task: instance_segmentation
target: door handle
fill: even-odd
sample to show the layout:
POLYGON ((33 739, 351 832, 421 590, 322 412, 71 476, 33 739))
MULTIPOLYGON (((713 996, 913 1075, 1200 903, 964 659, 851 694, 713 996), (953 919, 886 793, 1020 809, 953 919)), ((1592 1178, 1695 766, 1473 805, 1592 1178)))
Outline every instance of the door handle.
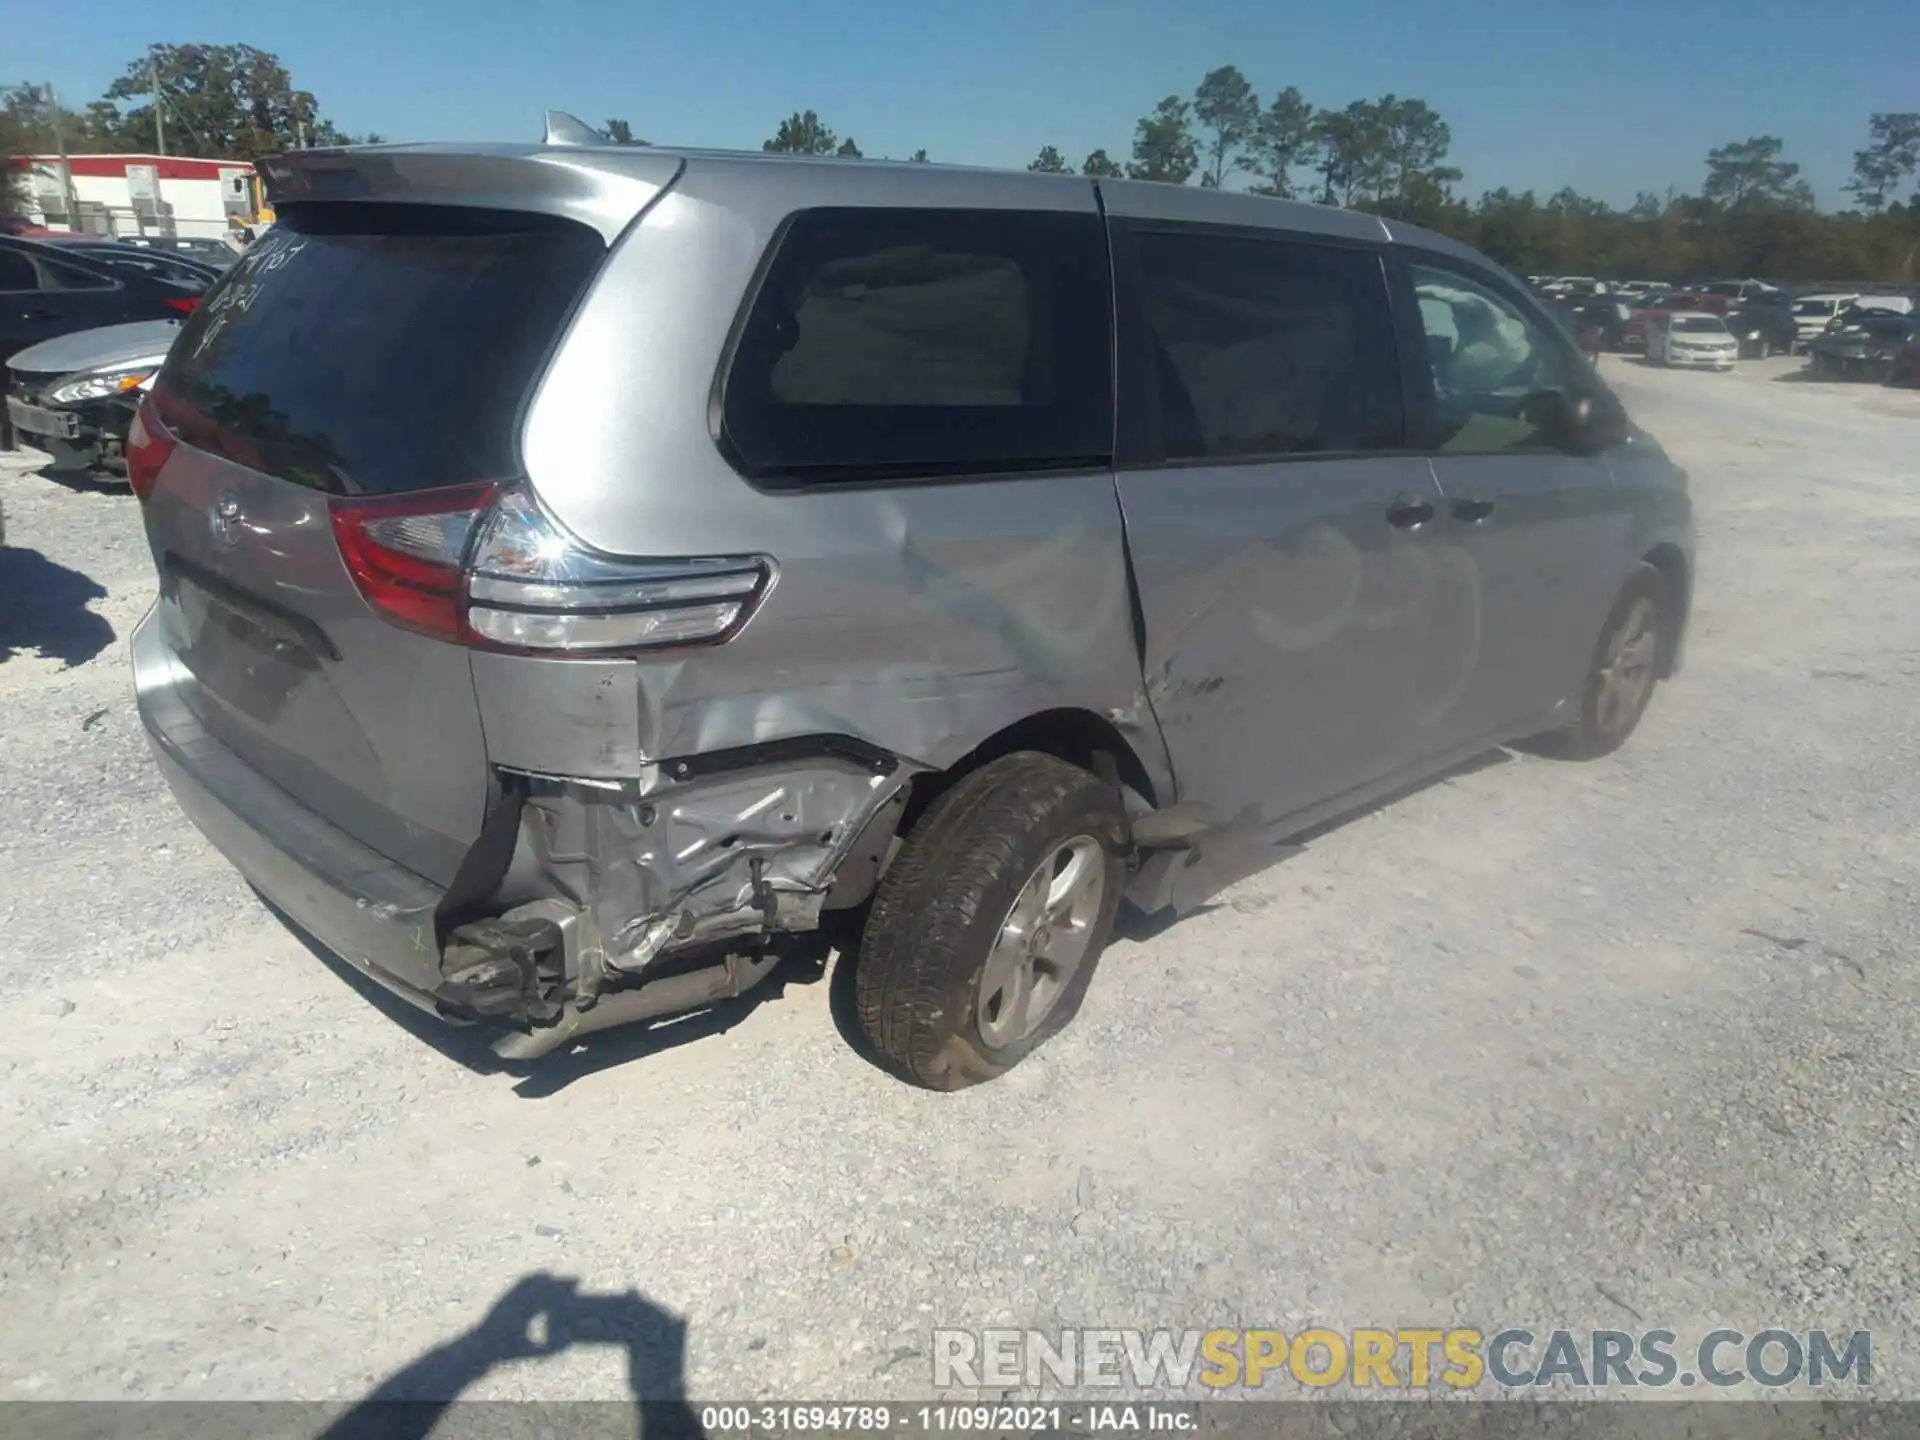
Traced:
POLYGON ((1403 495, 1394 499, 1386 511, 1386 517, 1389 524, 1402 529, 1417 530, 1432 520, 1437 512, 1430 501, 1411 495, 1403 495))
POLYGON ((1477 524, 1486 520, 1494 510, 1494 501, 1479 499, 1461 499, 1453 502, 1451 509, 1454 518, 1468 524, 1477 524))

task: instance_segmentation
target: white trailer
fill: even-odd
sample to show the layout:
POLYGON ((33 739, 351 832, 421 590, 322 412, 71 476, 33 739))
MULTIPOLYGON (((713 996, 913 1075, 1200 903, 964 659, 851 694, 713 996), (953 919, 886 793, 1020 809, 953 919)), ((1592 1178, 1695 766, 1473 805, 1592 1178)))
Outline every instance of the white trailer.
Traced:
POLYGON ((261 221, 258 183, 251 163, 152 155, 21 156, 14 162, 24 173, 28 220, 46 229, 126 237, 225 238, 234 231, 261 221))

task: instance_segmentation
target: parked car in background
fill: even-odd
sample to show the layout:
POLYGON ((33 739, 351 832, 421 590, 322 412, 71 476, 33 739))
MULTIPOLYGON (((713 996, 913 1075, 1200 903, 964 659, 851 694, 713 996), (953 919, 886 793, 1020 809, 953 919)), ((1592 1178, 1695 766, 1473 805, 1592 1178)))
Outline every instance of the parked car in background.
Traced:
POLYGON ((1569 276, 1555 278, 1544 287, 1548 294, 1556 296, 1578 295, 1583 296, 1604 293, 1607 288, 1604 283, 1592 277, 1578 276, 1569 276))
POLYGON ((606 1026, 708 1006, 771 975, 782 937, 840 915, 860 923, 853 1024, 893 1074, 946 1090, 999 1076, 1067 1024, 1092 978, 1123 892, 1147 912, 1203 900, 1238 857, 1507 740, 1548 731, 1558 753, 1590 757, 1623 744, 1682 651, 1694 542, 1685 478, 1525 289, 1469 247, 1412 226, 1330 207, 1134 181, 577 145, 300 150, 262 162, 279 220, 228 279, 248 300, 189 318, 128 441, 160 593, 132 636, 133 692, 162 774, 206 837, 305 931, 430 1014, 486 1022, 495 1054, 525 1061, 606 1026))
POLYGON ((1831 292, 1802 295, 1793 300, 1791 308, 1796 328, 1796 344, 1803 349, 1826 331, 1828 327, 1857 297, 1855 293, 1831 292))
POLYGON ((197 293, 205 290, 221 277, 222 271, 198 259, 175 251, 135 246, 113 241, 83 239, 54 241, 62 253, 79 256, 109 267, 174 281, 193 287, 197 293))
POLYGON ((1920 387, 1920 335, 1908 340, 1896 354, 1884 383, 1892 386, 1907 387, 1920 387))
POLYGON ((1637 304, 1631 305, 1621 327, 1619 344, 1621 349, 1644 351, 1649 329, 1665 317, 1675 313, 1700 311, 1706 303, 1702 297, 1687 292, 1663 291, 1647 295, 1637 304))
POLYGON ((1893 373, 1896 361, 1906 346, 1920 334, 1920 321, 1908 315, 1887 312, 1855 311, 1810 345, 1812 374, 1825 378, 1883 380, 1893 373))
POLYGON ((1649 363, 1678 368, 1708 368, 1725 371, 1733 368, 1739 354, 1739 344, 1721 317, 1704 311, 1694 311, 1661 315, 1647 332, 1646 357, 1649 363))
POLYGON ((1854 297, 1836 318, 1845 321, 1866 313, 1912 314, 1915 308, 1913 299, 1906 294, 1890 293, 1864 293, 1854 297))
MULTIPOLYGON (((52 243, 0 236, 0 365, 5 365, 18 350, 67 334, 131 321, 176 318, 190 314, 198 307, 205 284, 191 284, 140 271, 137 267, 105 264, 52 243)), ((15 400, 8 396, 6 423, 0 425, 0 447, 11 446, 15 400)))
POLYGON ((1585 320, 1599 327, 1604 337, 1604 348, 1611 351, 1620 349, 1623 327, 1636 306, 1632 300, 1613 291, 1587 298, 1583 303, 1585 320))
POLYGON ((231 268, 242 252, 243 246, 226 240, 198 237, 122 237, 117 243, 158 252, 179 255, 199 262, 220 271, 231 268))
POLYGON ((1609 322, 1617 323, 1612 306, 1565 297, 1559 297, 1549 302, 1553 310, 1581 350, 1591 361, 1611 347, 1609 339, 1609 322))
POLYGON ((53 469, 125 476, 125 442, 139 402, 179 332, 178 320, 136 322, 70 334, 17 352, 6 365, 8 407, 16 430, 32 445, 50 454, 53 469))
POLYGON ((1779 287, 1757 280, 1721 280, 1708 282, 1695 288, 1699 293, 1722 297, 1732 304, 1744 304, 1765 296, 1778 296, 1783 294, 1779 287))
POLYGON ((1747 303, 1733 310, 1723 319, 1739 345, 1741 359, 1765 359, 1774 354, 1790 354, 1798 338, 1796 318, 1790 306, 1768 296, 1764 301, 1747 303))

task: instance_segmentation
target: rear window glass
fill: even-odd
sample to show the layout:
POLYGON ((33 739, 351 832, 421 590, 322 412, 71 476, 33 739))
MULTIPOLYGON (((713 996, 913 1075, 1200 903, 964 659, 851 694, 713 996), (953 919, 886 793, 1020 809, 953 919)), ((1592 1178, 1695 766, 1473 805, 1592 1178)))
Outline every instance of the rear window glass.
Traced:
POLYGON ((336 494, 389 493, 511 477, 519 472, 519 414, 554 339, 605 250, 598 234, 576 223, 513 212, 422 206, 331 204, 287 207, 275 227, 228 270, 184 329, 159 384, 164 417, 186 442, 272 475, 336 494))
POLYGON ((1104 465, 1111 455, 1110 289, 1103 232, 1097 215, 837 207, 803 212, 791 220, 748 312, 724 386, 723 435, 736 463, 753 478, 790 481, 889 478, 1104 465))

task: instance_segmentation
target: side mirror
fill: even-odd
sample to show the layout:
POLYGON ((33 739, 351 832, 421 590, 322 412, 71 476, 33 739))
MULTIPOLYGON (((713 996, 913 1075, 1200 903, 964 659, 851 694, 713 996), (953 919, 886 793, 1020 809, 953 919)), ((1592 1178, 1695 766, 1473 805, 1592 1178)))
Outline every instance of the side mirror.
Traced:
POLYGON ((1623 442, 1629 432, 1625 410, 1610 393, 1547 391, 1536 396, 1529 417, 1556 446, 1577 454, 1598 454, 1623 442))

